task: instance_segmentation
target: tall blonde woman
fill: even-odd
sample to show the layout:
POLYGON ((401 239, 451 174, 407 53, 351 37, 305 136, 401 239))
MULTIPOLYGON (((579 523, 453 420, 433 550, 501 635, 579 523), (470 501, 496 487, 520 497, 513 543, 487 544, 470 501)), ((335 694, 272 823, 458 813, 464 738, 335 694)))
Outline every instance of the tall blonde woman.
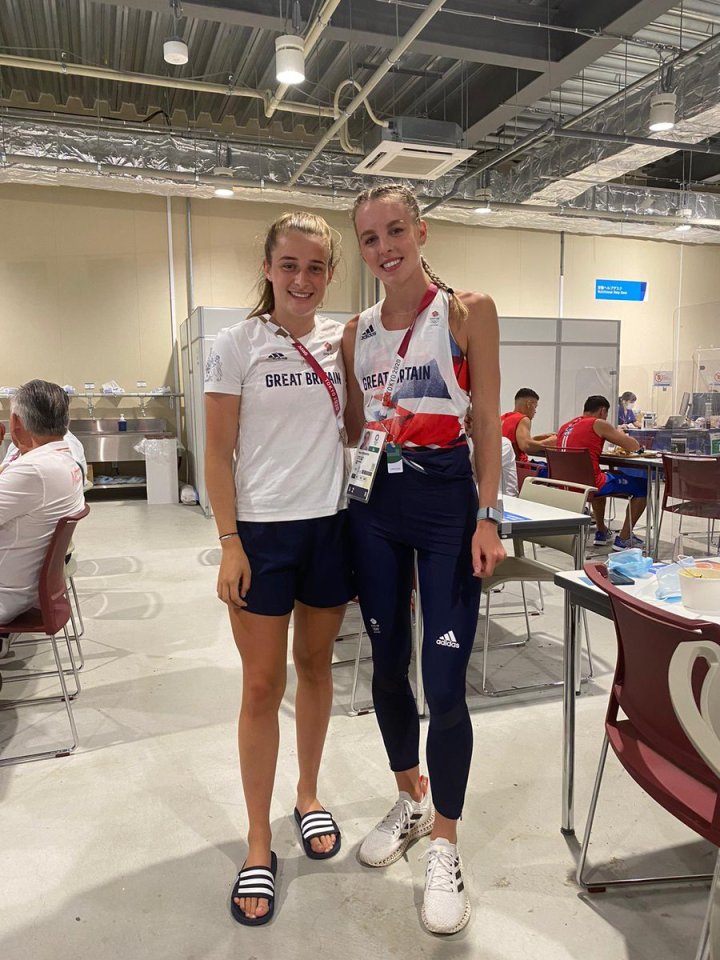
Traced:
POLYGON ((434 274, 422 254, 428 231, 411 190, 396 184, 368 190, 356 199, 353 216, 362 259, 385 288, 385 297, 346 326, 343 349, 348 373, 348 424, 352 440, 363 426, 382 435, 383 449, 368 502, 351 501, 350 513, 360 605, 373 648, 373 696, 376 714, 398 790, 398 800, 360 846, 359 857, 368 866, 385 867, 399 859, 413 839, 431 833, 421 920, 430 932, 452 934, 466 926, 471 910, 457 845, 457 822, 462 812, 472 752, 472 728, 465 698, 465 677, 477 622, 481 576, 490 574, 505 554, 497 535, 500 456, 498 325, 494 303, 487 294, 455 293, 434 274), (429 780, 420 774, 418 713, 407 675, 411 649, 410 610, 414 554, 417 558, 424 624, 423 677, 430 718, 427 745, 429 780), (475 488, 464 422, 472 388, 475 488))
POLYGON ((347 602, 354 595, 343 490, 345 373, 340 348, 343 326, 317 314, 336 265, 336 249, 327 222, 310 213, 300 212, 282 215, 270 228, 265 239, 261 299, 249 318, 221 332, 208 359, 205 377, 207 437, 206 478, 222 551, 217 593, 228 608, 234 639, 244 666, 238 734, 239 757, 249 825, 247 858, 232 889, 231 913, 238 922, 248 925, 266 924, 274 914, 277 857, 271 848, 270 808, 279 746, 278 710, 285 691, 289 620, 293 614, 293 659, 298 680, 295 704, 299 775, 294 816, 306 856, 318 861, 336 855, 341 845, 340 829, 318 799, 318 776, 332 701, 331 656, 347 602))

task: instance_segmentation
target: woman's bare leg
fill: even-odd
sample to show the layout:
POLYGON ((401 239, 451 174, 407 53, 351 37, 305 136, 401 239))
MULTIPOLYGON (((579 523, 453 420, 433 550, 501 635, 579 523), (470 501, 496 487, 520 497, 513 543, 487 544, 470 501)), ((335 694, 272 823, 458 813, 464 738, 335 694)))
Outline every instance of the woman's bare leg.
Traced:
MULTIPOLYGON (((340 631, 346 605, 330 608, 316 608, 297 602, 294 612, 293 655, 297 677, 297 686, 295 710, 299 774, 297 793, 297 808, 301 815, 311 811, 324 809, 317 796, 319 771, 332 704, 333 688, 331 665, 334 643, 340 631)), ((334 834, 311 839, 311 845, 316 854, 331 851, 335 841, 334 834)))
MULTIPOLYGON (((243 670, 242 700, 238 725, 238 739, 240 766, 249 824, 247 866, 269 866, 271 846, 270 807, 279 747, 279 732, 278 713, 286 683, 287 640, 289 616, 263 616, 231 608, 231 621, 235 642, 242 658, 243 670)), ((254 898, 234 898, 247 917, 263 917, 268 911, 267 900, 254 898)))

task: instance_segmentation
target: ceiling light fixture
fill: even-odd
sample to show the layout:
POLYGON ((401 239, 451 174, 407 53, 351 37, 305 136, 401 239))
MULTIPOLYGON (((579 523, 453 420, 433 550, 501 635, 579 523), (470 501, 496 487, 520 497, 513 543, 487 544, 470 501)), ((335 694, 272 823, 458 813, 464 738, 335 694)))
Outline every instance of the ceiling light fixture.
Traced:
POLYGON ((302 37, 288 34, 276 38, 275 44, 276 50, 276 78, 279 83, 294 85, 302 83, 305 79, 304 48, 304 42, 302 37))
POLYGON ((224 164, 219 162, 220 149, 218 149, 218 161, 213 171, 213 176, 222 178, 214 188, 214 196, 220 198, 234 198, 232 158, 229 144, 225 149, 225 155, 224 164))
POLYGON ((650 104, 649 129, 652 132, 665 132, 671 130, 675 127, 676 101, 677 99, 675 93, 660 92, 655 94, 651 97, 650 104))
POLYGON ((189 53, 188 48, 184 41, 177 37, 172 37, 165 40, 163 47, 163 56, 166 63, 173 65, 183 65, 189 62, 189 53))
POLYGON ((475 197, 479 204, 474 208, 474 213, 484 216, 492 214, 491 197, 490 191, 486 189, 481 189, 476 192, 475 197))
POLYGON ((296 85, 302 83, 305 79, 305 68, 304 39, 300 36, 301 24, 301 18, 299 0, 295 0, 293 7, 292 20, 292 26, 293 32, 277 37, 275 41, 276 57, 276 78, 278 83, 289 85, 296 85))
POLYGON ((170 0, 170 6, 174 20, 173 35, 169 37, 164 41, 163 48, 163 56, 166 63, 173 65, 183 65, 188 63, 189 57, 189 53, 187 45, 179 36, 178 20, 181 15, 179 0, 170 0))

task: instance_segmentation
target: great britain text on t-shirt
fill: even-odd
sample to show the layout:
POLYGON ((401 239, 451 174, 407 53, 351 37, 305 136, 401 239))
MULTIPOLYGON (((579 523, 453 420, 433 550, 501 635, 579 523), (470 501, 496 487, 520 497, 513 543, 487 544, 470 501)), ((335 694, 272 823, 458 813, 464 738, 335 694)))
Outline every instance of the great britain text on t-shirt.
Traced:
MULTIPOLYGON (((406 366, 400 369, 397 380, 398 384, 408 381, 425 380, 429 380, 433 379, 431 363, 418 366, 414 365, 406 366)), ((385 386, 389 376, 389 370, 383 373, 373 374, 362 378, 362 386, 364 391, 385 386)))
MULTIPOLYGON (((286 387, 309 386, 319 385, 322 382, 317 374, 310 371, 300 373, 266 374, 265 379, 267 388, 286 387)), ((330 381, 338 385, 342 384, 342 379, 339 373, 330 371, 326 373, 330 381)))
MULTIPOLYGON (((344 449, 340 441, 336 417, 326 389, 315 378, 319 375, 290 343, 273 332, 256 316, 235 324, 219 333, 212 349, 217 358, 207 367, 205 391, 240 397, 234 469, 235 473, 237 520, 263 522, 299 520, 332 515, 344 507, 344 449)), ((340 348, 343 325, 319 315, 313 330, 301 340, 329 377, 342 408, 345 398, 345 381, 340 348)))

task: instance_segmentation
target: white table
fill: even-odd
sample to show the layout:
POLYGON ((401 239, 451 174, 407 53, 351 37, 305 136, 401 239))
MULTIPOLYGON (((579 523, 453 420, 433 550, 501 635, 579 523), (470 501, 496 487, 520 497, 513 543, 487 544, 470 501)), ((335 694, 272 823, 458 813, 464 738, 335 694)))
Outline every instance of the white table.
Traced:
MULTIPOLYGON (((578 609, 582 607, 607 619, 613 619, 609 595, 592 584, 582 570, 578 570, 556 573, 553 582, 565 590, 564 634, 564 686, 561 832, 567 835, 574 835, 574 773, 575 751, 575 698, 572 694, 578 653, 577 622, 578 609)), ((720 623, 720 616, 701 615, 688 610, 681 603, 675 602, 671 604, 655 598, 656 579, 654 575, 648 578, 637 580, 634 585, 619 588, 654 606, 690 620, 702 619, 720 623)))
POLYGON ((660 482, 663 471, 662 457, 658 455, 648 456, 622 456, 614 454, 601 454, 600 459, 600 465, 623 469, 644 471, 647 476, 646 539, 646 551, 648 555, 657 559, 658 555, 661 519, 660 496, 660 482))

